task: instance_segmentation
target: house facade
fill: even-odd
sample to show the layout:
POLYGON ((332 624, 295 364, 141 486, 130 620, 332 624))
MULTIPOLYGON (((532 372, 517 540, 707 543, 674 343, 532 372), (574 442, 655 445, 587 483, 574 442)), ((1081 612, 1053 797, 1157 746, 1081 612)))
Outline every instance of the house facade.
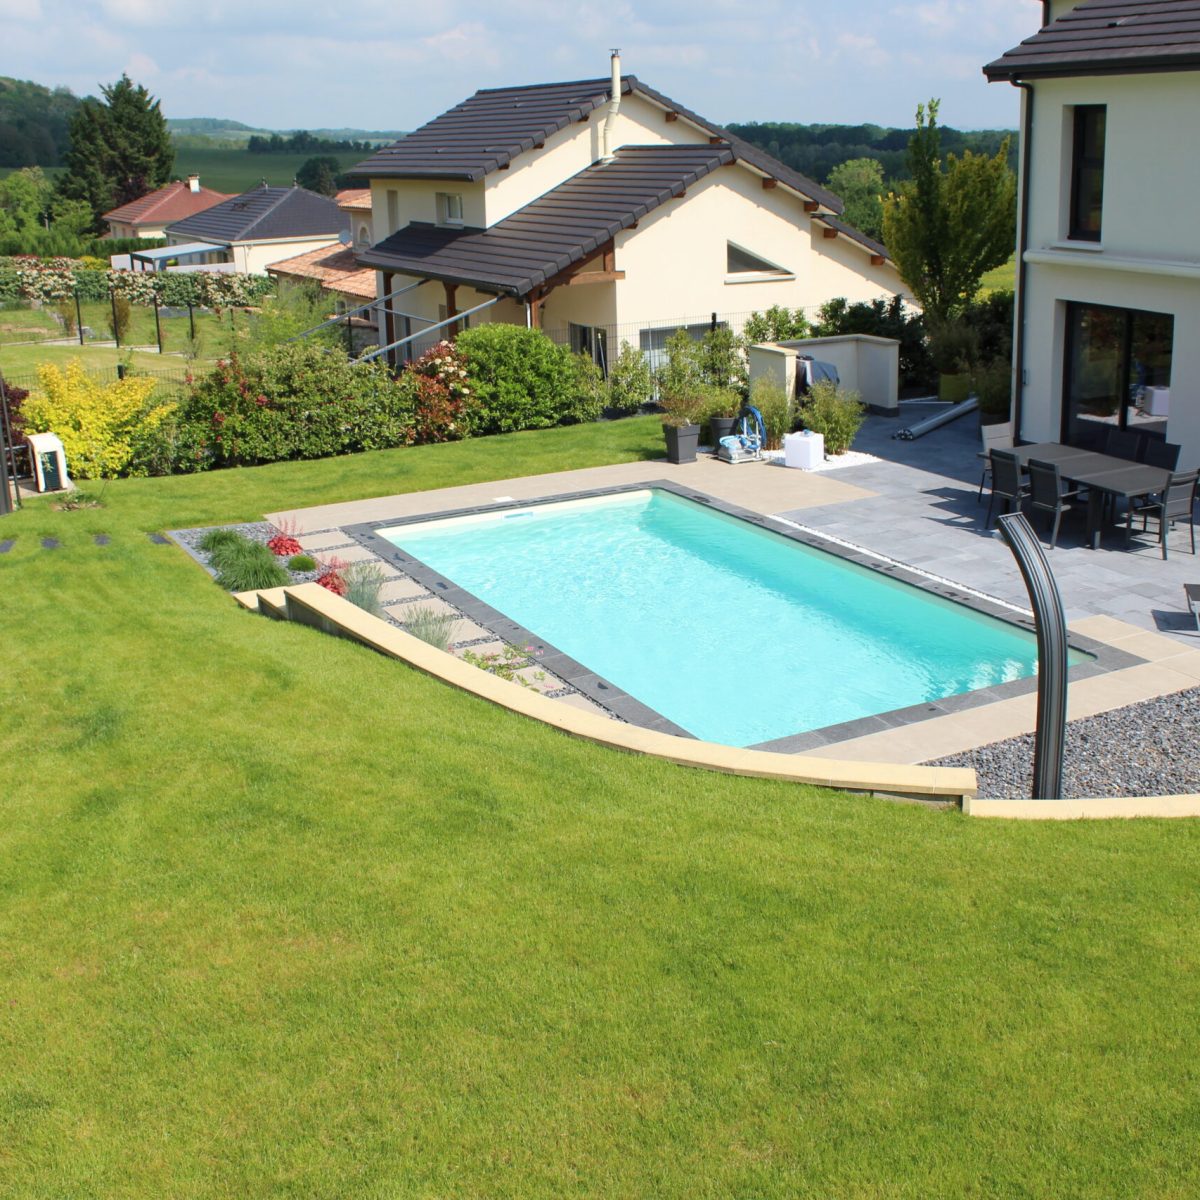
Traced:
POLYGON ((605 362, 624 339, 651 353, 680 325, 708 326, 713 314, 735 325, 752 311, 778 304, 809 309, 836 295, 862 301, 906 291, 883 247, 840 220, 841 201, 823 188, 620 71, 615 57, 611 79, 484 90, 353 169, 370 183, 373 245, 357 252, 360 262, 377 270, 380 299, 408 288, 386 304, 383 336, 387 343, 485 304, 470 320, 533 324, 605 362))
POLYGON ((1149 3, 1145 0, 1053 0, 1042 5, 1042 29, 983 69, 990 81, 1007 81, 1022 88, 1022 151, 1013 410, 1022 439, 1098 446, 1111 426, 1137 429, 1182 445, 1180 467, 1200 466, 1200 237, 1195 216, 1200 144, 1200 0, 1149 3))

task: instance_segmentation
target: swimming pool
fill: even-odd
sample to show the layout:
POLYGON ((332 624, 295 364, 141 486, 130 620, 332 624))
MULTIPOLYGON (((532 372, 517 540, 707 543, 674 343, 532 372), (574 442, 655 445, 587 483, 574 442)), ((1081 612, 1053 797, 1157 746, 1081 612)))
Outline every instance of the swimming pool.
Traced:
POLYGON ((1028 677, 1036 671, 1036 640, 1020 628, 845 559, 660 489, 642 490, 379 528, 378 535, 697 737, 732 745, 747 746, 1028 677))

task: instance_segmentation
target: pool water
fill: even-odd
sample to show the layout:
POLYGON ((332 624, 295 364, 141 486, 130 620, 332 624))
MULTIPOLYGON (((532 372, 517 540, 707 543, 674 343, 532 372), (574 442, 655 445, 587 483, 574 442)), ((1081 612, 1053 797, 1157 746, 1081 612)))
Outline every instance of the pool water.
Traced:
POLYGON ((642 491, 381 529, 383 537, 699 738, 737 746, 750 745, 1026 677, 1036 671, 1036 644, 1032 635, 984 614, 665 491, 642 491))

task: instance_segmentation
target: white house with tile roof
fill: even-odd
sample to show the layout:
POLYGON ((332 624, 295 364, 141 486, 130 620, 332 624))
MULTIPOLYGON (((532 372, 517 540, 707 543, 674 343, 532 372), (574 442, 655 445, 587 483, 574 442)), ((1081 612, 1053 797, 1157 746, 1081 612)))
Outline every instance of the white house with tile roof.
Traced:
POLYGON ((1015 353, 1014 412, 1024 440, 1101 444, 1109 427, 1135 429, 1181 446, 1180 468, 1200 467, 1200 237, 1197 233, 1196 200, 1200 167, 1200 0, 1044 0, 1041 29, 983 69, 990 81, 1007 81, 1022 89, 1022 147, 1015 353))
POLYGON ((841 202, 832 193, 638 81, 614 65, 615 90, 610 79, 484 90, 358 165, 352 173, 370 181, 374 243, 358 260, 377 270, 380 297, 411 287, 391 302, 382 337, 388 342, 489 301, 498 301, 474 319, 538 325, 605 360, 614 336, 652 350, 679 324, 706 326, 714 313, 738 325, 747 313, 777 305, 810 309, 837 295, 860 301, 907 292, 883 247, 840 220, 841 202))

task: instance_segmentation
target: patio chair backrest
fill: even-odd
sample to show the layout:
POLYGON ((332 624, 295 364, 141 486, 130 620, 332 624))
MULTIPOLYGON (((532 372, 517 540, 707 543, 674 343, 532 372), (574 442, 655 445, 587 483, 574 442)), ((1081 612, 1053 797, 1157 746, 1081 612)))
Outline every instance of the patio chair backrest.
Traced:
POLYGON ((1162 497, 1162 508, 1163 516, 1168 519, 1183 517, 1191 519, 1197 482, 1200 472, 1193 471, 1185 473, 1172 475, 1162 497))
POLYGON ((993 448, 990 452, 993 478, 993 491, 1000 496, 1015 497, 1021 493, 1021 467, 1017 454, 993 448))
POLYGON ((1012 421, 980 426, 983 453, 988 454, 993 448, 1002 449, 1011 449, 1014 444, 1014 425, 1012 421))
POLYGON ((1061 502, 1062 487, 1059 467, 1055 464, 1032 459, 1027 464, 1029 473, 1031 500, 1035 507, 1057 508, 1061 502))
POLYGON ((1139 461, 1143 450, 1144 436, 1136 432, 1112 427, 1107 430, 1104 446, 1104 453, 1133 461, 1139 461))
POLYGON ((1154 438, 1148 440, 1143 458, 1144 464, 1174 472, 1178 465, 1181 449, 1180 445, 1167 442, 1154 438))

